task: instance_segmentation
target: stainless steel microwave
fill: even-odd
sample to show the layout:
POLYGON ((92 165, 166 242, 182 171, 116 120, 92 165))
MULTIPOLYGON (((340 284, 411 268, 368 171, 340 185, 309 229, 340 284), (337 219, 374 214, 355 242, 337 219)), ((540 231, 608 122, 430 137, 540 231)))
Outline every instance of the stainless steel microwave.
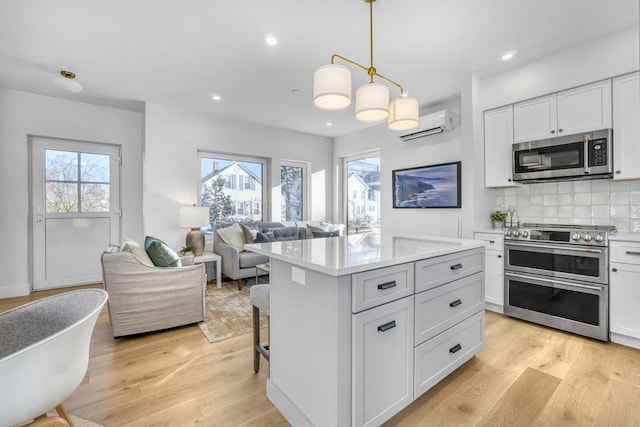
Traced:
POLYGON ((512 148, 513 160, 513 180, 519 182, 531 182, 607 178, 612 177, 613 168, 612 161, 613 142, 612 137, 612 129, 604 129, 596 131, 542 140, 513 144, 512 148))

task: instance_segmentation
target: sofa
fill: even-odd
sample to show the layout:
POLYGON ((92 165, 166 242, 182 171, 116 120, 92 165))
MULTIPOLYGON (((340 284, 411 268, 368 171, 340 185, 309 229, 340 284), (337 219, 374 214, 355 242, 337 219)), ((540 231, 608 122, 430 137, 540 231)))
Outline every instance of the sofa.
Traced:
POLYGON ((123 250, 103 252, 101 258, 104 288, 109 293, 108 308, 110 321, 114 338, 166 329, 204 321, 205 313, 205 299, 206 277, 204 264, 193 265, 193 256, 179 257, 180 261, 174 266, 158 266, 144 253, 145 249, 137 245, 133 251, 123 250))
MULTIPOLYGON (((329 237, 343 235, 345 226, 338 224, 331 224, 320 221, 305 221, 303 222, 251 222, 239 224, 235 223, 222 223, 214 224, 212 233, 213 245, 213 252, 221 256, 222 264, 222 273, 231 279, 237 281, 238 289, 242 289, 244 278, 257 276, 256 265, 268 263, 269 257, 244 250, 242 245, 262 242, 258 239, 258 232, 272 237, 273 241, 296 240, 318 237, 329 237), (220 235, 219 231, 237 226, 241 228, 243 238, 242 242, 227 242, 220 235)), ((258 275, 264 275, 269 274, 258 269, 258 275)))

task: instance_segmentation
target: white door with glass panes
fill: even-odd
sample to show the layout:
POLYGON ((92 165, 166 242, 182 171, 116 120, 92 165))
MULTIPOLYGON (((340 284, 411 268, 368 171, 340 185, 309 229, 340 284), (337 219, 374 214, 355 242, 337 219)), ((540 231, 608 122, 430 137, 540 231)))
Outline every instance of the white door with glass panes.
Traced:
POLYGON ((38 137, 32 137, 31 142, 31 175, 32 278, 34 290, 44 289, 98 282, 102 281, 100 258, 102 253, 109 244, 120 242, 120 146, 38 137))

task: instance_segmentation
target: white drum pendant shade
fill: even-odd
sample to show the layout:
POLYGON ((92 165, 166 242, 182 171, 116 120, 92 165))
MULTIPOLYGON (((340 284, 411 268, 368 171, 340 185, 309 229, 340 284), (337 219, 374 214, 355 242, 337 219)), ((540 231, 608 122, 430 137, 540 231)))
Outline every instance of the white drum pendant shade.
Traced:
POLYGON ((351 104, 351 73, 350 69, 344 66, 336 64, 329 64, 319 67, 314 74, 314 91, 313 102, 316 107, 327 110, 338 110, 343 109, 351 104))
POLYGON ((374 83, 369 83, 359 87, 356 91, 355 100, 355 111, 357 120, 364 122, 377 122, 387 118, 389 110, 389 88, 385 85, 374 83))
POLYGON ((399 97, 392 100, 389 107, 388 128, 392 130, 409 130, 417 127, 419 123, 419 104, 417 99, 412 97, 399 97))

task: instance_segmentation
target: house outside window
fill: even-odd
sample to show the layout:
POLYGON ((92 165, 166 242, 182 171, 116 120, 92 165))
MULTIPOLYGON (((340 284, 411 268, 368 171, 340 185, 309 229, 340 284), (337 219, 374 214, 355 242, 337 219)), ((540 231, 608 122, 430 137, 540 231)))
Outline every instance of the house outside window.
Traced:
POLYGON ((343 163, 345 188, 343 194, 347 195, 344 203, 347 226, 347 233, 352 234, 380 230, 380 157, 378 152, 360 156, 345 158, 343 163))
POLYGON ((307 163, 290 161, 283 161, 281 165, 281 180, 280 184, 281 190, 281 219, 284 221, 301 221, 305 218, 306 188, 307 180, 306 176, 307 172, 307 163))
POLYGON ((262 184, 266 171, 266 163, 263 159, 240 156, 231 156, 202 152, 200 154, 201 172, 200 185, 201 196, 200 205, 210 207, 210 223, 231 221, 236 222, 263 221, 263 204, 266 198, 262 184))

